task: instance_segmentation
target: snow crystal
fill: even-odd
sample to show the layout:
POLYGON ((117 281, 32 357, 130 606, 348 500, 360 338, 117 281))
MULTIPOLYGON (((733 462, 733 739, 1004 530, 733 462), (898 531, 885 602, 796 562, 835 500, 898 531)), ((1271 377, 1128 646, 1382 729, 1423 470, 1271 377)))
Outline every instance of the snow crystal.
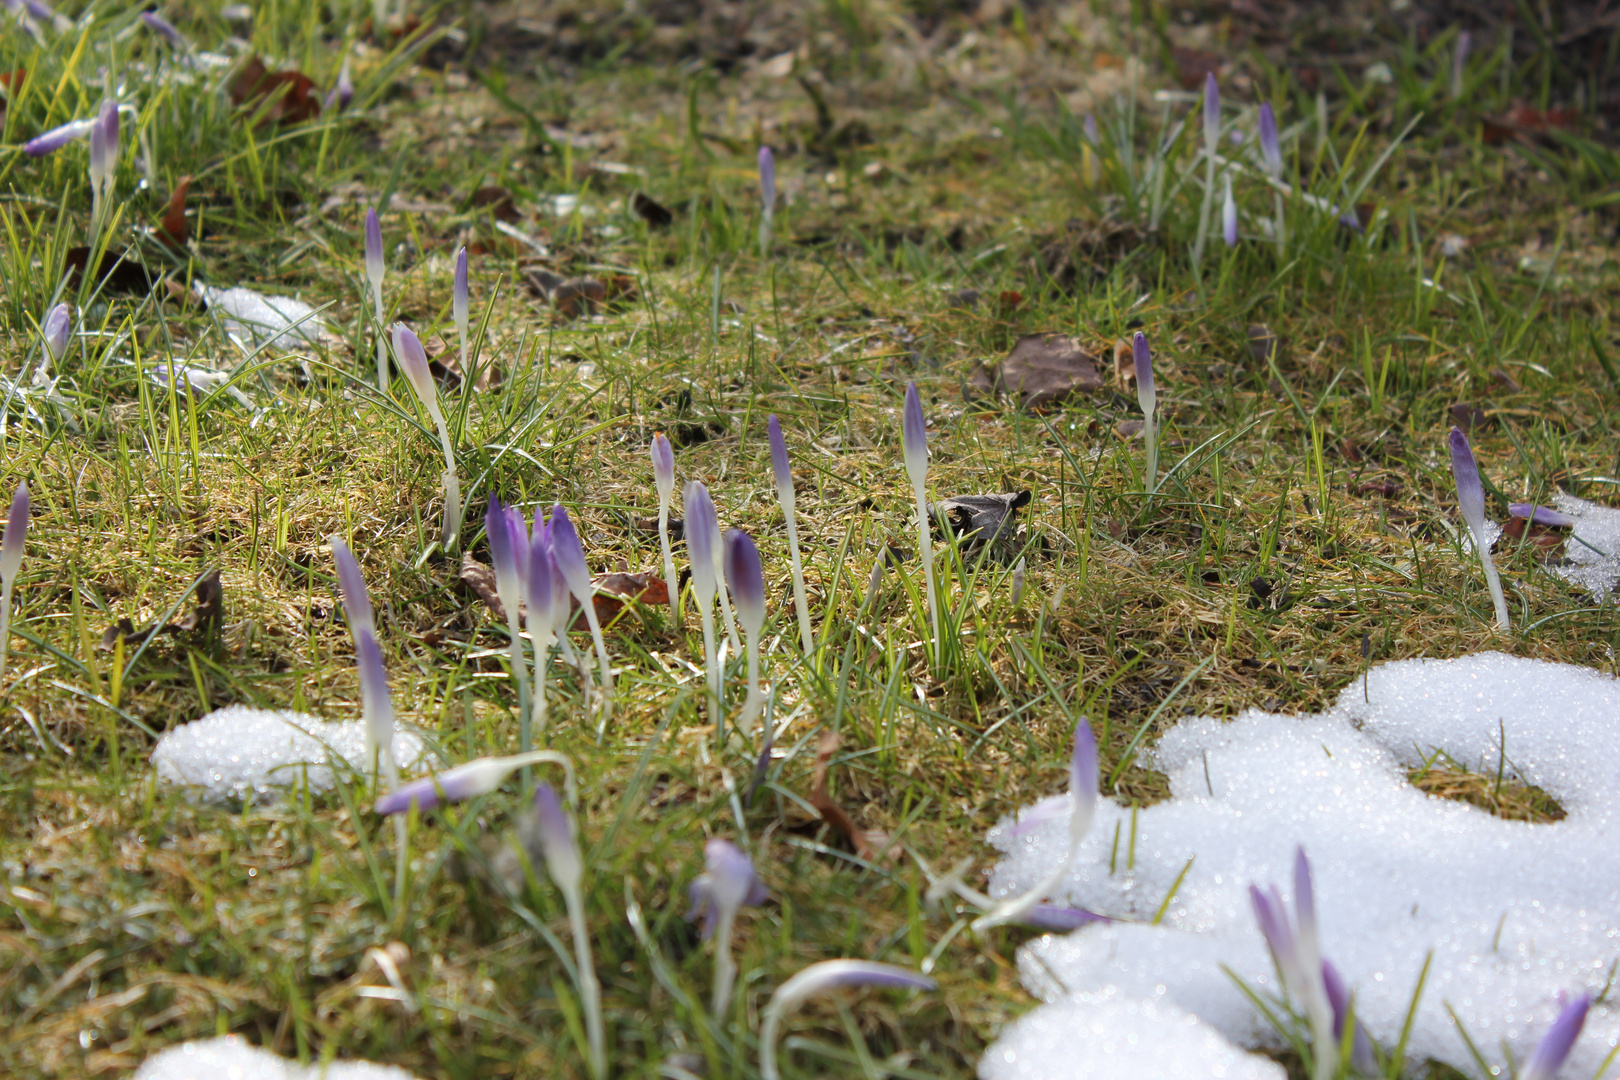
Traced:
POLYGON ((1575 519, 1574 529, 1565 546, 1564 562, 1550 567, 1555 574, 1579 586, 1601 600, 1607 598, 1620 580, 1620 511, 1561 493, 1555 497, 1555 508, 1575 519))
MULTIPOLYGON (((1561 995, 1605 992, 1620 947, 1620 682, 1588 669, 1489 653, 1452 660, 1411 660, 1382 665, 1346 688, 1333 708, 1320 716, 1286 717, 1251 710, 1229 723, 1207 718, 1185 719, 1159 741, 1155 764, 1169 776, 1171 799, 1136 813, 1104 798, 1066 879, 1052 899, 1130 920, 1034 939, 1019 952, 1024 985, 1056 1007, 1087 1017, 1089 991, 1177 1006, 1244 1047, 1276 1046, 1276 1039, 1226 971, 1263 993, 1277 993, 1276 978, 1245 893, 1251 881, 1289 889, 1294 848, 1303 844, 1313 863, 1323 950, 1352 986, 1357 1016, 1386 1048, 1395 1044, 1426 956, 1433 959, 1409 1045, 1410 1056, 1472 1070, 1472 1061, 1446 1009, 1449 1004, 1488 1061, 1522 1060, 1559 1011, 1561 995), (1551 825, 1504 821, 1466 804, 1422 794, 1408 782, 1406 769, 1435 759, 1437 750, 1472 769, 1515 777, 1544 789, 1563 805, 1568 817, 1551 825), (1185 868, 1185 875, 1157 926, 1149 925, 1185 868)), ((1007 855, 992 874, 992 896, 1025 891, 1056 865, 1068 845, 1066 812, 1014 834, 1005 821, 988 838, 1007 855)), ((1594 1006, 1565 1075, 1591 1077, 1620 1037, 1620 1008, 1594 1006)), ((1029 1030, 1047 1031, 1051 1061, 1080 1056, 1081 1042, 1062 1042, 1063 1022, 1025 1019, 1005 1036, 1017 1051, 1029 1030)), ((1055 801, 1047 800, 1021 815, 1028 821, 1055 801)))
POLYGON ((981 1080, 1195 1080, 1206 1077, 1228 1080, 1285 1080, 1285 1070, 1275 1062, 1243 1052, 1194 1016, 1171 1004, 1149 1000, 1121 999, 1112 986, 1099 994, 1081 994, 1031 1012, 1010 1027, 979 1064, 981 1080))
MULTIPOLYGON (((267 797, 273 790, 307 783, 311 790, 324 791, 335 785, 332 765, 340 760, 361 773, 370 773, 363 722, 328 722, 307 714, 233 705, 163 733, 152 754, 159 779, 197 788, 200 799, 211 802, 236 802, 267 797)), ((421 737, 398 730, 393 747, 403 771, 418 761, 425 751, 421 737)))
POLYGON ((133 1080, 415 1080, 405 1069, 364 1062, 335 1062, 325 1065, 304 1066, 249 1044, 234 1035, 195 1041, 168 1048, 149 1057, 134 1074, 133 1080))

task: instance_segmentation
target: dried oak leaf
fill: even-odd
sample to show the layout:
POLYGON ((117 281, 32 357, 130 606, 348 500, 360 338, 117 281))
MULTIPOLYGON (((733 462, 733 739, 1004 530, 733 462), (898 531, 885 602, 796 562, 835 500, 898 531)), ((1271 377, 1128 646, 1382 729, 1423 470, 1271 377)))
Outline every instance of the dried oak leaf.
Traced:
POLYGON ((269 71, 261 59, 255 54, 242 64, 228 82, 227 91, 234 106, 246 108, 250 114, 264 109, 259 123, 298 123, 307 121, 319 115, 321 110, 319 96, 315 93, 313 80, 297 70, 269 71))
POLYGON ((1534 548, 1537 561, 1546 564, 1555 563, 1563 558, 1569 529, 1546 525, 1512 516, 1504 526, 1501 537, 1495 547, 1500 550, 1510 542, 1512 547, 1516 547, 1521 543, 1527 543, 1534 548))
POLYGON ((828 793, 827 774, 831 759, 840 744, 840 738, 836 733, 826 732, 820 737, 808 801, 824 819, 840 831, 854 848, 857 856, 869 862, 875 861, 881 853, 889 862, 896 862, 901 854, 898 845, 891 845, 889 835, 881 830, 862 830, 851 816, 828 793))
POLYGON ((1057 405, 1073 394, 1101 390, 1103 383, 1096 370, 1095 358, 1068 335, 1053 333, 1039 333, 1021 337, 993 374, 985 372, 977 384, 1018 399, 1020 406, 1027 410, 1039 410, 1057 405))

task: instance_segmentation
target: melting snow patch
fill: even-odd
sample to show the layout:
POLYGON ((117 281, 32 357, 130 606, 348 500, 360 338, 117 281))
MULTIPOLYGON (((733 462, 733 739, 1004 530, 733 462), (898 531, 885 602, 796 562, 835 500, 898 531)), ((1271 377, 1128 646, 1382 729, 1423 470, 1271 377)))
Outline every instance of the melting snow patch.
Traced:
POLYGON ((1620 580, 1620 511, 1561 493, 1555 497, 1555 508, 1575 519, 1574 531, 1565 546, 1565 558, 1562 564, 1550 567, 1557 575, 1585 589, 1600 600, 1606 599, 1620 580))
POLYGON ((234 1035, 190 1042, 163 1050, 147 1059, 135 1073, 133 1080, 414 1080, 413 1075, 400 1068, 364 1062, 340 1062, 306 1067, 249 1044, 234 1035))
MULTIPOLYGON (((1241 1046, 1272 1047, 1277 1041, 1225 969, 1262 993, 1277 993, 1276 976, 1251 911, 1246 889, 1252 881, 1288 889, 1295 846, 1302 844, 1313 862, 1323 953, 1338 966, 1354 993, 1356 1015, 1385 1048, 1395 1045, 1426 955, 1434 957, 1408 1048, 1412 1060, 1435 1059, 1472 1072, 1473 1062, 1446 1009, 1449 1004, 1489 1062, 1523 1061, 1559 1011, 1561 995, 1604 994, 1620 951, 1620 683, 1593 670, 1488 653, 1454 660, 1414 660, 1385 664, 1348 686, 1332 709, 1318 716, 1288 717, 1250 711, 1228 723, 1202 717, 1183 721, 1160 740, 1155 763, 1169 777, 1171 799, 1136 814, 1105 798, 1055 900, 1129 920, 1031 940, 1018 954, 1023 983, 1050 1003, 1012 1027, 980 1066, 985 1078, 1091 1076, 1080 1063, 1095 1045, 1095 1010, 1137 1000, 1185 1010, 1241 1046), (1421 793, 1405 773, 1439 751, 1481 772, 1504 771, 1553 795, 1568 812, 1557 824, 1510 823, 1471 806, 1421 793), (1049 1063, 1046 1069, 1007 1072, 1007 1049, 1049 1063), (1185 867, 1184 877, 1159 926, 1148 925, 1185 867)), ((1028 889, 1061 859, 1067 844, 1066 795, 1024 811, 1023 819, 1048 818, 1017 833, 1004 821, 988 838, 1007 855, 993 872, 991 894, 999 898, 1028 889)), ((1620 1008, 1596 1005, 1562 1075, 1591 1077, 1620 1039, 1620 1008)), ((1210 1063, 1179 1073, 1188 1077, 1239 1076, 1210 1063)))
MULTIPOLYGON (((276 789, 302 784, 306 778, 311 791, 324 791, 335 785, 332 765, 339 760, 360 772, 369 773, 371 766, 366 753, 364 725, 359 721, 331 722, 297 712, 256 709, 238 705, 224 708, 162 734, 152 754, 159 779, 197 788, 199 797, 208 802, 234 802, 264 798, 276 789)), ((393 748, 404 772, 424 755, 424 745, 419 735, 397 731, 393 748)))

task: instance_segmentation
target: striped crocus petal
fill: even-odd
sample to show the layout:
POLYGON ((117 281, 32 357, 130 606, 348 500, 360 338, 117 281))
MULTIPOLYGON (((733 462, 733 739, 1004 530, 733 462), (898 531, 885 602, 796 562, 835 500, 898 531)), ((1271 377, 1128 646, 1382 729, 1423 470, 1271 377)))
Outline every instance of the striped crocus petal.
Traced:
POLYGON ((563 613, 556 602, 560 591, 557 587, 559 576, 549 542, 549 536, 529 545, 529 569, 525 585, 528 623, 531 638, 538 643, 544 634, 556 632, 563 613))
POLYGON ((564 507, 558 504, 553 507, 549 526, 552 552, 557 569, 567 584, 568 588, 583 606, 593 603, 593 586, 587 562, 578 533, 564 507))
POLYGON ((362 698, 362 713, 365 725, 369 756, 379 748, 392 753, 394 738, 394 715, 386 672, 375 635, 370 627, 362 627, 354 631, 356 660, 359 673, 362 698))
POLYGON ((163 37, 175 48, 183 51, 189 48, 188 42, 176 27, 156 11, 143 11, 139 16, 146 26, 163 37))
POLYGON ((655 485, 662 504, 667 504, 672 497, 675 481, 675 466, 672 446, 668 437, 661 432, 653 436, 650 453, 654 471, 655 485))
POLYGON ((364 224, 365 244, 365 263, 367 276, 374 290, 381 288, 385 274, 384 252, 379 219, 375 208, 368 208, 364 224))
POLYGON ((1577 523, 1573 517, 1537 504, 1523 503, 1510 503, 1508 509, 1512 517, 1527 520, 1539 525, 1556 528, 1565 528, 1572 527, 1577 523))
POLYGON ((1482 535, 1485 523, 1485 505, 1483 488, 1477 464, 1466 435, 1458 427, 1453 427, 1449 434, 1449 447, 1459 506, 1462 516, 1476 536, 1482 535))
POLYGON ((29 525, 32 501, 25 481, 17 489, 11 503, 3 535, 0 539, 0 579, 9 584, 16 580, 24 553, 26 535, 29 525))
POLYGON ((396 323, 392 332, 395 355, 418 398, 426 405, 431 401, 436 404, 436 391, 425 350, 418 336, 405 323, 396 323))
POLYGON ((841 988, 863 986, 893 989, 933 990, 938 985, 932 979, 896 965, 878 962, 844 959, 813 963, 792 976, 774 992, 766 1008, 781 1012, 794 1008, 809 998, 841 988))
POLYGON ((54 152, 70 143, 86 137, 99 125, 99 118, 91 118, 71 121, 48 131, 27 142, 24 147, 25 153, 32 157, 41 157, 54 152))
POLYGON ((379 798, 374 807, 376 813, 384 816, 405 812, 413 806, 422 813, 446 803, 462 801, 496 790, 504 780, 526 762, 526 755, 513 755, 508 757, 486 757, 467 762, 432 776, 424 777, 403 785, 379 798))
POLYGON ((458 249, 453 277, 452 308, 453 319, 463 337, 465 336, 470 314, 468 253, 464 245, 458 249))
POLYGON ((556 792, 549 783, 541 782, 535 791, 534 802, 538 840, 549 871, 554 880, 563 888, 574 888, 582 877, 582 866, 572 826, 556 792))
POLYGON ((779 498, 785 503, 791 503, 795 497, 789 457, 778 419, 774 413, 769 415, 767 424, 772 460, 773 474, 779 498))
POLYGON ((1239 226, 1238 213, 1233 194, 1231 175, 1228 170, 1224 178, 1222 212, 1223 238, 1227 247, 1235 247, 1239 241, 1239 226))
POLYGON ((1147 337, 1139 330, 1133 337, 1133 356, 1139 403, 1145 417, 1151 417, 1156 408, 1156 389, 1152 367, 1151 351, 1147 337))
POLYGON ((1519 1073, 1519 1080, 1553 1080, 1568 1057, 1583 1027, 1591 1001, 1590 995, 1582 994, 1564 1008, 1536 1046, 1523 1071, 1519 1073))
POLYGON ((758 164, 761 188, 762 204, 768 210, 774 208, 777 196, 774 154, 769 146, 761 146, 758 156, 758 164))
POLYGON ((333 535, 330 540, 345 611, 352 631, 356 633, 361 629, 374 630, 374 615, 364 578, 350 549, 343 540, 333 535))
POLYGON ((920 487, 925 482, 928 460, 926 437, 926 423, 915 381, 907 383, 903 413, 903 448, 906 468, 915 487, 920 487))
POLYGON ((738 618, 752 641, 756 641, 762 631, 765 617, 764 592, 761 563, 756 545, 749 535, 739 530, 731 530, 725 537, 724 567, 727 587, 736 605, 738 618))
POLYGON ((1281 176, 1283 166, 1278 129, 1274 112, 1270 103, 1264 103, 1259 107, 1258 124, 1258 137, 1265 170, 1275 179, 1281 176))
POLYGON ((1220 95, 1217 81, 1213 72, 1206 74, 1204 97, 1204 131, 1206 152, 1212 154, 1217 153, 1220 123, 1220 95))
MULTIPOLYGON (((1322 964, 1322 975, 1324 988, 1333 1016, 1333 1033, 1342 1045, 1344 1026, 1352 1011, 1352 1004, 1350 992, 1342 976, 1330 961, 1324 960, 1322 964)), ((1371 1041, 1362 1025, 1357 1021, 1352 1044, 1352 1067, 1357 1074, 1368 1076, 1376 1075, 1377 1064, 1371 1041)))
POLYGON ((48 314, 43 327, 43 340, 53 362, 59 362, 66 352, 70 336, 72 309, 68 303, 58 303, 48 314))
POLYGON ((1077 721, 1074 737, 1070 774, 1070 799, 1072 807, 1070 821, 1071 844, 1077 844, 1087 832, 1095 811, 1098 797, 1098 757, 1094 735, 1088 722, 1083 718, 1077 721))
POLYGON ((517 607, 522 595, 522 572, 519 567, 518 538, 511 527, 511 518, 498 496, 492 493, 486 516, 486 537, 489 544, 492 567, 495 573, 497 593, 510 619, 516 620, 517 607))
POLYGON ((713 545, 718 526, 714 506, 705 486, 697 480, 686 485, 683 493, 684 515, 684 532, 688 547, 693 585, 700 603, 712 602, 718 583, 714 575, 713 545))

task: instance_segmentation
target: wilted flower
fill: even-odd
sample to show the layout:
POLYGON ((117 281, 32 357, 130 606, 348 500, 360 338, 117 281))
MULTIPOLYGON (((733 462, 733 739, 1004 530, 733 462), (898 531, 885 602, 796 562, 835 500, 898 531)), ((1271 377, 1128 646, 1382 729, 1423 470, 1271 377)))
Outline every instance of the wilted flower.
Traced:
POLYGON ((1590 995, 1582 994, 1563 1009, 1538 1044, 1517 1080, 1553 1080, 1568 1057, 1581 1032, 1591 1001, 1590 995))
POLYGON ((718 930, 715 971, 711 1001, 711 1013, 717 1017, 723 1016, 736 971, 730 944, 733 922, 742 905, 759 906, 768 898, 767 888, 757 876, 747 855, 729 840, 714 838, 705 843, 706 871, 693 880, 688 890, 692 905, 687 920, 702 918, 702 937, 708 940, 718 930))
POLYGON ((563 895, 573 933, 580 994, 588 1032, 591 1072, 598 1080, 605 1075, 605 1043, 598 982, 594 969, 584 911, 582 886, 583 866, 572 825, 553 788, 546 782, 537 786, 534 798, 537 837, 551 878, 563 895))
POLYGON ((813 639, 804 583, 796 520, 796 499, 790 463, 784 438, 776 414, 768 415, 767 428, 771 451, 775 487, 786 523, 796 611, 800 631, 802 652, 808 657, 813 650, 813 639))
POLYGON ((920 556, 923 564, 925 589, 933 643, 931 653, 935 663, 939 662, 943 647, 940 637, 938 612, 934 578, 932 545, 925 490, 928 461, 926 438, 926 424, 916 384, 908 381, 905 397, 902 431, 905 466, 912 482, 916 506, 920 556))
POLYGON ((812 997, 845 987, 866 986, 891 989, 934 990, 937 984, 931 979, 892 964, 846 959, 819 962, 806 967, 787 980, 774 992, 763 1013, 759 1038, 763 1080, 780 1080, 776 1060, 777 1031, 784 1014, 812 997))
POLYGON ((459 483, 453 448, 425 351, 417 335, 403 323, 396 323, 393 331, 394 349, 408 382, 436 425, 446 466, 443 476, 444 512, 440 543, 445 552, 453 552, 458 545, 462 513, 460 502, 459 483))
POLYGON ((666 435, 660 432, 654 435, 650 450, 659 502, 658 526, 668 598, 673 612, 679 612, 678 578, 675 571, 669 529, 669 514, 675 483, 675 471, 672 445, 666 435))
POLYGON ((25 481, 18 488, 11 503, 3 534, 0 538, 0 677, 3 677, 9 645, 9 627, 12 605, 13 590, 20 570, 30 518, 31 504, 28 488, 25 481))
POLYGON ((422 813, 448 803, 462 801, 493 792, 514 772, 523 767, 545 761, 567 761, 554 751, 542 750, 501 757, 485 757, 472 760, 439 773, 406 783, 377 800, 373 810, 380 815, 392 815, 406 812, 413 806, 422 813))
POLYGON ((549 524, 552 552, 559 572, 583 610, 592 635, 600 666, 602 702, 601 726, 605 727, 611 713, 613 688, 611 667, 594 601, 594 587, 579 537, 565 509, 558 503, 553 509, 549 524))
POLYGON ((1485 506, 1484 491, 1477 464, 1466 436, 1458 427, 1452 427, 1449 436, 1449 447, 1460 512, 1469 528, 1492 596, 1498 630, 1506 631, 1512 627, 1499 577, 1485 537, 1485 506))
POLYGON ((60 362, 66 352, 70 340, 72 309, 68 303, 58 303, 49 313, 42 328, 44 346, 52 362, 60 362))

